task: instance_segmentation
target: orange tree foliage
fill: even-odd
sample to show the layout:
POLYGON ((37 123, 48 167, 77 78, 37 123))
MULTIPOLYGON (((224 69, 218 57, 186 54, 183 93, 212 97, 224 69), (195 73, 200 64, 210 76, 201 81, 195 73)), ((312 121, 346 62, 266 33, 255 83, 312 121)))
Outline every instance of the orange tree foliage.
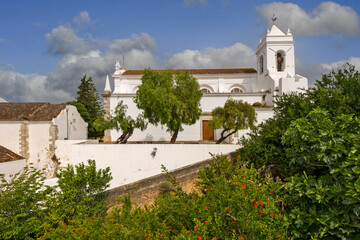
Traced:
POLYGON ((283 185, 281 181, 272 179, 268 176, 260 176, 260 171, 243 162, 233 161, 226 156, 216 156, 210 161, 209 166, 199 172, 199 180, 197 184, 198 192, 185 193, 181 188, 175 178, 168 175, 168 180, 174 188, 175 192, 161 195, 156 199, 154 205, 143 208, 133 208, 128 197, 123 200, 123 206, 104 217, 95 217, 76 220, 67 224, 60 221, 56 229, 47 229, 43 237, 49 239, 65 238, 70 239, 194 239, 275 239, 284 238, 285 231, 282 227, 283 214, 281 209, 283 185))

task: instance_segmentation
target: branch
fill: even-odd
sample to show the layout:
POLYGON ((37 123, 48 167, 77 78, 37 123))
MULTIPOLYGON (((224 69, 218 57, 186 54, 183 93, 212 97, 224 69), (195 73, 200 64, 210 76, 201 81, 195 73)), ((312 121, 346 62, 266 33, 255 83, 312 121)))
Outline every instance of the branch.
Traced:
POLYGON ((237 130, 234 130, 234 131, 228 134, 225 138, 226 138, 235 133, 237 130))

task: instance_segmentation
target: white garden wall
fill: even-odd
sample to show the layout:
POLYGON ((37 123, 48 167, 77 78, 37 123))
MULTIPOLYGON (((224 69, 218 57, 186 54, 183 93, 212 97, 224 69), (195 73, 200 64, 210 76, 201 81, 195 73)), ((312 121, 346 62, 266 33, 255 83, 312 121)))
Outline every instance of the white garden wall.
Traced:
POLYGON ((26 168, 26 159, 21 159, 23 160, 17 160, 13 161, 5 162, 0 163, 0 174, 4 174, 5 175, 5 179, 10 179, 10 174, 15 174, 21 171, 25 166, 26 168))
POLYGON ((210 153, 217 154, 226 154, 235 150, 239 147, 238 145, 224 144, 216 145, 218 144, 100 144, 92 142, 79 143, 75 143, 71 141, 67 141, 57 140, 55 154, 60 160, 61 165, 71 164, 75 165, 82 162, 87 163, 88 158, 96 160, 97 167, 103 169, 110 166, 113 178, 110 188, 114 188, 141 180, 161 173, 161 163, 170 171, 211 158, 210 153), (156 151, 154 157, 151 153, 156 151))

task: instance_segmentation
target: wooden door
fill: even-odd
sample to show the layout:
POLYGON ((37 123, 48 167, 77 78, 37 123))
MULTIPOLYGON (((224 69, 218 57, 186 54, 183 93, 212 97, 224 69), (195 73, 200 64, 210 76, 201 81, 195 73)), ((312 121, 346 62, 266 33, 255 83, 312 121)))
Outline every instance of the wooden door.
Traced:
POLYGON ((209 123, 208 125, 209 121, 210 120, 202 120, 202 130, 203 140, 214 140, 214 130, 210 128, 209 123))

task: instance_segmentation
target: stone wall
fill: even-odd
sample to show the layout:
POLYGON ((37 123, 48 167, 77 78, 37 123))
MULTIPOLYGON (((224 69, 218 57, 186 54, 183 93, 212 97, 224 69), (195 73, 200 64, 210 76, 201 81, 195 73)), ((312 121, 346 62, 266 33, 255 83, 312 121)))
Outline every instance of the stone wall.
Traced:
MULTIPOLYGON (((165 181, 167 177, 165 173, 163 173, 138 181, 134 183, 114 188, 108 191, 108 195, 110 203, 110 209, 121 206, 121 202, 119 200, 125 196, 130 195, 132 201, 135 206, 140 207, 153 204, 156 196, 163 193, 160 187, 160 184, 165 181)), ((175 177, 184 191, 187 192, 196 191, 195 183, 196 183, 199 170, 207 166, 209 159, 203 161, 171 171, 170 175, 175 177)))
POLYGON ((19 139, 20 151, 20 155, 24 157, 28 162, 30 154, 29 151, 29 145, 28 141, 29 135, 29 129, 28 125, 29 123, 28 121, 24 121, 20 126, 19 133, 19 139))

